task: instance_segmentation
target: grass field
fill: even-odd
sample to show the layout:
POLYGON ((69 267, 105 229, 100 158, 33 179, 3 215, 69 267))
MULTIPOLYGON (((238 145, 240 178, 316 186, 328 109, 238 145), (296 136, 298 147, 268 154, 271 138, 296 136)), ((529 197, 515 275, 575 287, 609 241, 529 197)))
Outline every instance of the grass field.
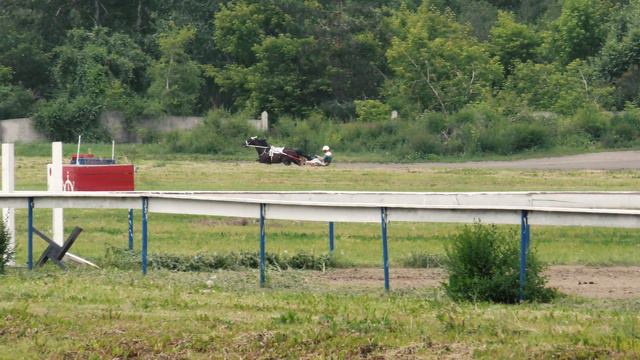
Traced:
MULTIPOLYGON (((155 270, 144 278, 138 271, 73 269, 65 273, 51 267, 31 272, 16 268, 0 278, 0 358, 311 358, 322 357, 349 358, 369 357, 404 358, 631 358, 640 356, 640 306, 637 300, 601 300, 565 297, 546 305, 528 304, 513 306, 450 303, 439 289, 396 290, 386 295, 381 290, 337 288, 314 281, 314 271, 269 271, 269 285, 265 290, 257 287, 257 271, 219 271, 211 273, 173 273, 155 270)), ((242 162, 214 162, 204 156, 195 160, 182 157, 156 159, 139 156, 136 161, 138 190, 355 190, 424 191, 591 190, 638 190, 640 171, 538 171, 425 169, 400 172, 382 169, 320 169, 262 165, 242 162)), ((150 214, 150 252, 189 254, 259 249, 257 223, 236 219, 150 214)), ((533 227, 532 240, 542 260, 557 264, 640 265, 640 232, 636 230, 592 228, 533 227)), ((72 252, 100 262, 108 246, 126 247, 126 211, 66 211, 67 230, 76 225, 86 228, 72 252)), ((390 227, 391 267, 402 265, 402 259, 415 251, 441 255, 447 239, 461 225, 392 223, 390 227)), ((323 223, 268 221, 268 251, 291 254, 302 251, 318 254, 327 252, 327 225, 323 223)), ((338 258, 356 266, 379 266, 381 261, 379 225, 336 224, 338 258)), ((45 165, 48 159, 35 151, 27 157, 18 149, 17 187, 21 190, 46 188, 45 165)), ((25 264, 25 213, 18 212, 18 263, 25 264)), ((36 227, 50 232, 50 211, 36 211, 36 227)), ((43 248, 38 240, 36 254, 43 248)))

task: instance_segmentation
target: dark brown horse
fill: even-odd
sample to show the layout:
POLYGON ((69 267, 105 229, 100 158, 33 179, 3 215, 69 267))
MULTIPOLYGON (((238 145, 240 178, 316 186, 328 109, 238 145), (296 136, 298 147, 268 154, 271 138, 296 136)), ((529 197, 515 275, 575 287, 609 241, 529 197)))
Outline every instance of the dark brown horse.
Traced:
POLYGON ((265 139, 260 139, 255 136, 246 140, 244 146, 247 147, 255 147, 259 157, 257 161, 261 163, 268 164, 281 163, 288 166, 293 163, 300 166, 305 164, 305 163, 309 158, 303 151, 284 147, 277 147, 269 145, 265 139))

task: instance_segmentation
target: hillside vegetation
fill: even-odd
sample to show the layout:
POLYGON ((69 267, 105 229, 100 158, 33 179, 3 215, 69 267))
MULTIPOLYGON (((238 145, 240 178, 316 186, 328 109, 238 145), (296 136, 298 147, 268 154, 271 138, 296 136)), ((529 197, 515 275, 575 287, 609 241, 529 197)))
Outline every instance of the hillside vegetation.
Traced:
POLYGON ((104 111, 121 111, 126 117, 126 127, 135 132, 139 121, 164 115, 206 115, 204 125, 190 133, 142 134, 145 141, 164 144, 176 152, 220 154, 237 145, 242 138, 255 133, 245 121, 268 110, 273 125, 266 135, 290 146, 316 151, 324 142, 347 152, 381 152, 396 160, 422 160, 437 156, 505 154, 556 148, 582 149, 637 146, 640 138, 640 0, 619 1, 609 0, 430 0, 319 1, 268 0, 259 2, 243 0, 125 1, 6 0, 0 10, 0 118, 34 116, 38 128, 54 140, 72 141, 81 134, 88 140, 109 140, 109 129, 100 128, 98 117, 104 111), (391 110, 397 110, 399 117, 391 121, 391 110))

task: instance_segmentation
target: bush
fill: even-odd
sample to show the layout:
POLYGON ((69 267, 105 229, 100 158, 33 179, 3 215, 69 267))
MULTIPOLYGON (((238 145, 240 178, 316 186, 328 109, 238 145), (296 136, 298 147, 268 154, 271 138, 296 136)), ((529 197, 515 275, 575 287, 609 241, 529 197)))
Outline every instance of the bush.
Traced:
POLYGON ((444 263, 444 258, 440 255, 423 252, 412 252, 402 259, 401 262, 402 266, 410 268, 438 268, 443 267, 444 263))
POLYGON ((13 118, 24 117, 30 114, 34 101, 34 96, 30 91, 18 86, 4 86, 0 84, 0 119, 9 119, 13 118))
POLYGON ((603 140, 604 145, 608 147, 628 146, 633 144, 640 140, 640 110, 636 108, 630 107, 625 112, 615 115, 611 120, 609 132, 603 140))
POLYGON ((4 221, 0 221, 0 274, 4 273, 6 264, 8 263, 13 255, 13 252, 9 248, 11 236, 8 230, 4 221))
POLYGON ((515 124, 510 129, 508 136, 510 144, 510 151, 517 152, 534 149, 546 148, 551 141, 552 134, 548 126, 539 123, 533 122, 515 124))
POLYGON ((390 119, 391 110, 389 106, 377 100, 357 100, 353 103, 355 103, 357 119, 364 122, 384 122, 390 119))
POLYGON ((171 132, 165 135, 163 141, 172 151, 180 152, 210 154, 230 154, 242 152, 241 144, 253 133, 247 120, 249 117, 242 113, 233 115, 223 110, 213 110, 208 113, 201 124, 194 129, 186 132, 178 131, 171 132))
MULTIPOLYGON (((517 303, 519 294, 519 241, 513 236, 499 231, 495 225, 483 225, 479 223, 464 227, 461 232, 453 237, 451 245, 446 248, 446 257, 445 266, 449 273, 449 281, 443 286, 448 294, 454 301, 487 301, 503 303, 517 303)), ((541 274, 543 267, 530 249, 527 258, 526 283, 524 289, 524 296, 527 301, 534 301, 547 302, 554 298, 556 291, 544 287, 546 280, 541 274)))
MULTIPOLYGON (((147 266, 154 269, 162 269, 183 272, 200 272, 216 270, 235 270, 243 268, 257 269, 259 265, 259 252, 243 252, 237 253, 231 252, 223 254, 216 253, 212 254, 181 255, 169 254, 150 254, 147 266)), ((300 253, 291 256, 266 253, 266 266, 281 270, 294 269, 319 270, 335 267, 337 264, 333 257, 325 254, 319 255, 300 253)), ((140 252, 134 252, 124 249, 113 247, 108 247, 102 262, 103 266, 113 267, 126 270, 133 270, 140 268, 140 252)))
POLYGON ((97 141, 109 139, 107 130, 100 126, 98 120, 100 113, 104 110, 104 106, 100 102, 89 96, 81 96, 73 98, 62 97, 41 106, 36 113, 34 119, 36 128, 46 135, 51 140, 69 142, 73 142, 77 141, 77 135, 83 135, 83 141, 97 141))
POLYGON ((605 135, 609 124, 609 116, 599 110, 594 106, 588 106, 578 111, 572 119, 572 125, 573 129, 569 129, 571 130, 583 133, 590 137, 594 141, 598 141, 605 135))

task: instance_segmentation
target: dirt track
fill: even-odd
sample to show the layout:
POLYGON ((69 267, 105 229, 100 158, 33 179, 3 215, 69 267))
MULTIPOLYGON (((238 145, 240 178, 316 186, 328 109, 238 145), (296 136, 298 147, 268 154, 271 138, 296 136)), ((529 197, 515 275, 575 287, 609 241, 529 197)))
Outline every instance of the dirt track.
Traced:
MULTIPOLYGON (((545 274, 549 278, 548 285, 559 289, 562 293, 586 297, 619 299, 640 298, 640 267, 602 267, 561 265, 550 267, 545 274)), ((365 268, 350 268, 346 269, 335 269, 313 277, 328 286, 359 288, 381 288, 383 284, 383 274, 382 269, 365 268)), ((442 269, 422 269, 390 268, 390 284, 393 289, 402 289, 436 287, 446 280, 446 272, 442 269)))
POLYGON ((372 163, 344 163, 336 162, 335 167, 340 168, 363 169, 410 169, 433 168, 485 168, 508 169, 557 169, 574 170, 581 169, 604 170, 635 169, 640 169, 640 151, 621 151, 619 152, 606 152, 585 154, 557 157, 532 159, 509 161, 479 161, 455 163, 422 163, 400 164, 372 163))

